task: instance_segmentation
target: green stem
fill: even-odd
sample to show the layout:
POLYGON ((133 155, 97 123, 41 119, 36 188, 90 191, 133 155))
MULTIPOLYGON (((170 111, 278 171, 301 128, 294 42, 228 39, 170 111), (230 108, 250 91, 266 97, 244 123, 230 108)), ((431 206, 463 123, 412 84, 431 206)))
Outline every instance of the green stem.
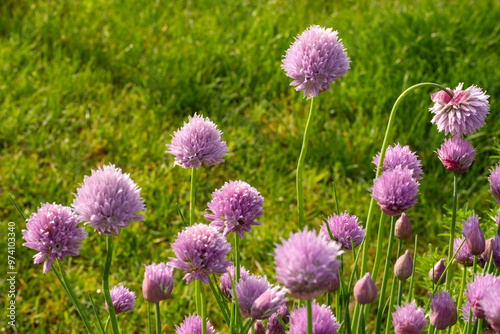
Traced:
MULTIPOLYGON (((457 184, 458 186, 458 173, 454 172, 453 202, 452 219, 451 223, 449 243, 448 256, 448 261, 449 263, 453 255, 453 248, 455 236, 456 220, 457 205, 458 189, 457 184)), ((448 278, 446 281, 446 290, 449 291, 452 279, 452 261, 448 270, 448 278)))
POLYGON ((57 278, 63 287, 68 296, 73 303, 84 323, 86 328, 89 333, 94 333, 91 326, 86 314, 83 309, 76 296, 64 271, 61 267, 59 261, 55 260, 58 269, 61 273, 60 277, 56 269, 52 265, 52 268, 57 278), (60 279, 62 275, 62 280, 60 279))
MULTIPOLYGON (((234 276, 235 274, 234 285, 235 287, 238 283, 240 279, 240 239, 236 232, 232 234, 234 234, 235 252, 235 266, 234 264, 235 269, 234 276)), ((235 309, 236 313, 235 315, 236 325, 239 326, 241 321, 240 316, 239 306, 237 303, 235 309)))
POLYGON ((306 301, 307 313, 307 334, 312 334, 313 332, 312 312, 312 300, 308 300, 306 301))
MULTIPOLYGON (((399 281, 400 287, 401 290, 401 283, 403 282, 398 280, 394 273, 393 275, 393 280, 392 282, 390 296, 388 308, 388 312, 386 324, 386 334, 388 334, 391 327, 391 321, 393 305, 396 289, 396 283, 399 281)), ((399 259, 401 252, 402 246, 402 242, 399 238, 398 242, 398 246, 396 258, 399 259)))
POLYGON ((332 298, 331 293, 326 292, 328 293, 326 293, 327 301, 327 306, 331 307, 332 302, 332 298))
POLYGON ((381 330, 382 316, 385 299, 385 294, 387 286, 389 275, 388 275, 391 264, 391 256, 393 244, 395 224, 394 221, 394 217, 391 217, 391 226, 388 246, 383 278, 381 290, 379 298, 379 303, 377 313, 376 329, 375 333, 380 334, 381 330))
POLYGON ((108 306, 108 311, 110 319, 113 334, 119 334, 118 326, 114 309, 112 300, 110 295, 109 288, 109 276, 112 259, 113 252, 112 241, 111 236, 106 236, 106 247, 107 251, 105 264, 103 276, 103 289, 106 302, 108 306))
POLYGON ((147 302, 147 312, 148 316, 147 325, 147 330, 148 334, 149 334, 153 333, 151 331, 151 319, 150 308, 150 304, 151 303, 147 302))
POLYGON ((196 173, 197 169, 193 168, 191 170, 191 178, 190 197, 190 218, 189 216, 190 225, 191 227, 194 223, 195 217, 194 218, 195 212, 194 214, 195 208, 195 183, 196 173))
POLYGON ((311 104, 307 122, 304 133, 302 146, 297 167, 296 181, 297 199, 298 219, 298 223, 299 229, 303 229, 305 219, 303 201, 303 171, 306 154, 310 135, 313 115, 313 104, 314 98, 311 98, 311 104))
POLYGON ((201 309, 202 327, 202 334, 207 334, 207 310, 205 293, 203 284, 201 280, 197 280, 197 281, 199 285, 200 298, 201 302, 201 309))
POLYGON ((110 319, 110 318, 109 315, 105 324, 105 328, 104 329, 105 333, 107 333, 109 327, 110 319))
POLYGON ((155 302, 155 307, 156 325, 156 333, 159 334, 161 333, 161 329, 160 312, 160 305, 158 301, 156 304, 155 302))
POLYGON ((417 262, 417 254, 418 256, 417 249, 418 237, 416 234, 415 238, 414 255, 414 264, 412 274, 410 281, 410 285, 408 294, 408 298, 407 300, 408 302, 412 301, 413 297, 413 289, 415 270, 417 262))

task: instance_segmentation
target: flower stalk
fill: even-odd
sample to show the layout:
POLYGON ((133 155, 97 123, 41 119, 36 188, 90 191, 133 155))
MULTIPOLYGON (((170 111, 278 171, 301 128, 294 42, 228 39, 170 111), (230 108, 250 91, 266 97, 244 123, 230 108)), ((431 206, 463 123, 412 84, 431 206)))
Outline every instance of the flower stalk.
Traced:
POLYGON ((119 334, 118 326, 113 304, 110 293, 109 286, 109 276, 111 265, 113 253, 113 248, 111 236, 106 236, 106 250, 107 248, 105 265, 103 275, 103 289, 106 302, 108 306, 109 317, 113 334, 119 334))

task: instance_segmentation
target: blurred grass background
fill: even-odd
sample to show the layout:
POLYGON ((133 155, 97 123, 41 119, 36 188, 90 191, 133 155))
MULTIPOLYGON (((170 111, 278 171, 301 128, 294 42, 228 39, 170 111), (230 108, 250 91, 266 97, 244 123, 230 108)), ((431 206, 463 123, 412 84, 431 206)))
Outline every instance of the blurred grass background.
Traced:
MULTIPOLYGON (((243 179, 258 189, 265 198, 262 226, 247 234, 243 246, 242 263, 254 273, 267 274, 274 283, 270 254, 274 243, 296 229, 295 170, 309 104, 294 90, 280 66, 283 55, 296 35, 313 23, 338 30, 352 62, 350 72, 314 102, 318 112, 306 160, 305 181, 305 204, 308 226, 317 227, 323 218, 334 212, 332 181, 337 185, 340 208, 366 220, 374 167, 370 160, 379 151, 392 104, 404 89, 421 81, 433 81, 453 88, 460 82, 481 86, 490 95, 491 111, 485 127, 470 138, 478 151, 473 167, 459 179, 459 205, 474 209, 490 226, 493 206, 486 177, 499 151, 500 120, 497 114, 500 83, 499 51, 500 31, 500 3, 496 1, 295 1, 169 1, 77 0, 73 1, 5 0, 0 3, 0 214, 4 236, 8 220, 17 222, 18 319, 19 333, 83 333, 77 314, 52 273, 44 275, 41 266, 32 265, 33 251, 22 247, 21 230, 25 227, 7 196, 11 194, 28 217, 43 201, 70 205, 79 182, 96 167, 111 162, 124 169, 141 188, 147 207, 144 222, 134 223, 114 239, 117 244, 110 285, 123 284, 138 294, 136 311, 119 317, 124 333, 145 332, 146 306, 140 290, 145 263, 167 261, 171 243, 182 226, 175 204, 188 211, 189 171, 173 166, 173 157, 164 155, 171 133, 196 111, 210 117, 224 133, 230 154, 222 165, 200 170, 197 188, 197 220, 203 221, 203 213, 212 191, 228 180, 243 179)), ((434 152, 445 138, 430 122, 430 89, 422 89, 409 95, 400 107, 393 139, 417 151, 423 162, 425 176, 421 183, 419 202, 408 214, 419 237, 419 256, 429 263, 445 252, 446 208, 451 207, 452 175, 443 168, 434 152), (437 251, 422 255, 430 243, 437 251)), ((79 257, 70 258, 64 265, 85 306, 90 307, 88 293, 92 294, 104 319, 103 294, 98 292, 104 260, 104 239, 87 228, 89 235, 79 257)), ((191 286, 186 287, 177 271, 173 298, 162 304, 163 331, 170 333, 188 312, 194 312, 191 286)), ((225 326, 213 306, 209 315, 218 330, 225 326)), ((417 287, 425 288, 426 265, 420 266, 417 287)), ((0 298, 4 306, 7 286, 2 279, 0 298)), ((10 331, 5 318, 1 312, 0 331, 10 331)), ((5 238, 1 238, 0 251, 5 254, 5 238)), ((411 239, 403 247, 412 249, 411 239)), ((420 298, 427 297, 423 289, 420 298)))

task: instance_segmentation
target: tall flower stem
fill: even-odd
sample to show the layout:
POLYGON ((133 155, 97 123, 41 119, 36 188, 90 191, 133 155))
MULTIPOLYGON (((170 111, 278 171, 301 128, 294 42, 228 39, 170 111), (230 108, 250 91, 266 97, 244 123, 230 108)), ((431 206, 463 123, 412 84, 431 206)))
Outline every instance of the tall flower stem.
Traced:
POLYGON ((385 300, 385 294, 387 286, 389 275, 389 269, 391 265, 391 256, 393 244, 395 226, 394 217, 391 217, 391 224, 389 240, 387 251, 386 261, 384 269, 384 273, 383 278, 379 299, 379 303, 377 313, 376 329, 375 333, 380 334, 381 330, 382 316, 385 300))
POLYGON ((199 285, 199 289, 201 305, 201 309, 202 327, 202 334, 207 334, 207 310, 205 293, 203 284, 199 278, 196 283, 199 285))
POLYGON ((197 169, 193 168, 191 170, 191 175, 190 194, 190 215, 189 219, 190 225, 191 227, 194 223, 194 219, 195 201, 195 185, 196 173, 197 169))
MULTIPOLYGON (((460 288, 460 292, 458 296, 457 309, 460 310, 462 305, 465 287, 467 276, 468 271, 466 267, 463 267, 463 272, 461 284, 460 288)), ((459 326, 455 325, 457 326, 453 326, 452 334, 455 334, 457 329, 459 326)))
MULTIPOLYGON (((424 82, 412 86, 405 90, 398 98, 392 108, 389 118, 381 150, 380 157, 377 167, 375 179, 379 177, 381 173, 381 169, 384 159, 386 149, 391 138, 393 125, 397 110, 401 102, 406 95, 413 90, 423 87, 431 87, 438 88, 445 91, 451 96, 453 96, 451 92, 449 92, 447 88, 439 84, 428 82, 424 82)), ((375 199, 371 198, 365 226, 365 240, 362 251, 361 268, 360 272, 362 273, 366 272, 368 257, 368 249, 371 245, 370 241, 371 235, 371 221, 374 213, 375 199)), ((359 307, 356 303, 354 318, 355 320, 359 315, 359 307)), ((372 275, 375 280, 377 278, 372 275)))
POLYGON ((106 302, 108 306, 108 310, 112 329, 113 334, 119 334, 118 326, 114 309, 112 300, 110 295, 109 288, 109 276, 112 259, 113 251, 112 241, 111 236, 106 236, 106 247, 107 251, 104 270, 103 277, 103 289, 106 302))
MULTIPOLYGON (((388 334, 391 327, 391 321, 393 306, 395 296, 396 288, 396 283, 400 282, 399 283, 399 287, 400 293, 402 290, 402 281, 398 280, 394 273, 393 276, 393 280, 391 288, 390 297, 388 307, 388 312, 386 324, 386 334, 388 334)), ((401 253, 402 246, 402 242, 399 238, 398 242, 398 246, 396 258, 398 259, 400 257, 401 253)))
POLYGON ((156 333, 159 334, 161 333, 161 329, 160 312, 160 305, 158 301, 156 304, 155 302, 155 307, 156 325, 156 333))
POLYGON ((305 218, 303 200, 303 171, 306 154, 310 135, 313 116, 313 104, 314 98, 311 98, 311 104, 307 122, 304 133, 302 146, 297 167, 296 180, 297 201, 298 217, 298 223, 299 229, 303 229, 305 218))
POLYGON ((147 332, 148 334, 152 334, 151 327, 151 317, 150 308, 150 304, 151 303, 147 302, 147 312, 148 316, 147 325, 147 332))
MULTIPOLYGON (((237 285, 240 279, 240 239, 237 233, 233 233, 234 235, 234 241, 235 253, 234 266, 235 270, 234 274, 235 276, 234 283, 234 287, 237 285)), ((240 323, 240 316, 239 307, 238 303, 236 303, 235 308, 235 314, 236 326, 238 327, 240 323)))
MULTIPOLYGON (((457 203, 458 193, 458 176, 456 172, 454 172, 453 203, 452 214, 452 218, 450 230, 449 244, 448 255, 448 261, 450 262, 453 255, 453 248, 455 236, 456 222, 457 203)), ((452 262, 448 271, 448 278, 446 281, 446 290, 449 291, 450 286, 452 279, 452 267, 453 269, 452 262)))
POLYGON ((313 332, 312 312, 312 300, 306 300, 307 316, 307 334, 312 334, 313 332))

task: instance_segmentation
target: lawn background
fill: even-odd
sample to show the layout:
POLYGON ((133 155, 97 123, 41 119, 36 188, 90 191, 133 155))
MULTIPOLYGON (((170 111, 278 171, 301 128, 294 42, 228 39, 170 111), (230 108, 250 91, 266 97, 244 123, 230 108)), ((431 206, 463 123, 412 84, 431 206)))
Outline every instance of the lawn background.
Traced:
MULTIPOLYGON (((111 275, 111 285, 123 284, 138 294, 136 311, 119 316, 124 333, 145 332, 146 305, 140 290, 145 263, 166 261, 171 252, 169 244, 182 227, 175 203, 187 212, 189 171, 173 166, 173 157, 164 154, 173 132, 195 111, 211 118, 222 130, 230 152, 223 164, 199 171, 196 196, 198 221, 203 221, 203 214, 211 192, 229 180, 243 179, 258 189, 265 198, 262 226, 245 235, 242 263, 254 273, 265 274, 274 282, 271 257, 272 245, 296 229, 295 170, 309 103, 293 90, 280 66, 283 55, 296 35, 313 23, 338 30, 352 62, 348 74, 315 101, 317 113, 306 160, 305 181, 305 204, 307 225, 316 228, 323 218, 334 212, 332 181, 337 185, 340 208, 365 221, 373 175, 372 157, 379 151, 392 104, 404 89, 421 81, 432 81, 454 88, 459 82, 484 88, 490 96, 491 112, 482 131, 469 137, 479 152, 469 172, 459 178, 459 205, 475 209, 486 226, 494 206, 486 179, 499 151, 500 120, 497 114, 500 83, 500 3, 495 1, 149 1, 51 1, 3 0, 0 5, 0 210, 2 237, 6 234, 9 220, 17 223, 17 317, 20 333, 84 333, 74 309, 52 273, 44 275, 41 266, 32 265, 33 250, 22 247, 21 231, 25 226, 7 196, 12 195, 27 217, 44 201, 70 205, 77 186, 92 169, 109 162, 123 168, 141 188, 146 203, 145 222, 133 223, 114 240, 117 245, 111 275)), ((446 208, 451 206, 452 175, 442 167, 435 153, 445 137, 430 123, 431 89, 421 89, 410 94, 401 105, 396 119, 394 140, 409 146, 422 157, 424 172, 418 204, 408 214, 419 239, 419 257, 430 243, 444 255, 447 239, 443 236, 446 208)), ((64 265, 86 307, 90 291, 105 317, 102 294, 98 294, 104 260, 104 239, 87 228, 89 235, 78 257, 70 258, 64 265)), ((173 299, 162 303, 163 331, 170 333, 194 307, 191 286, 186 287, 177 271, 173 299)), ((10 332, 4 316, 7 286, 2 279, 0 330, 10 332)), ((221 317, 211 308, 210 316, 218 330, 224 327, 221 317)), ((0 252, 6 258, 6 239, 1 237, 0 252)), ((412 240, 403 245, 412 249, 412 240)))

